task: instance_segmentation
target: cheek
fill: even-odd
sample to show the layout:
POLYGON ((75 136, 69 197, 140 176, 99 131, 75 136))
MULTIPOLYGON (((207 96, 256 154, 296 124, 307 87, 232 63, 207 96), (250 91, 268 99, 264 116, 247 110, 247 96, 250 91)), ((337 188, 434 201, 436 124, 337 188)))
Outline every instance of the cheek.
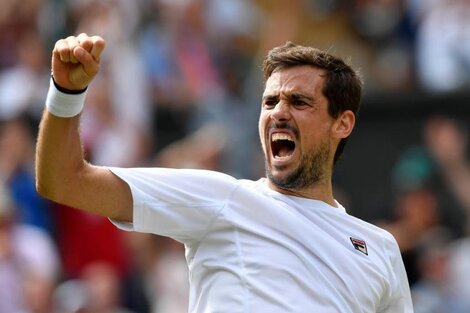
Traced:
POLYGON ((258 126, 259 135, 260 139, 263 149, 265 148, 266 144, 265 132, 266 128, 266 117, 263 116, 263 114, 261 114, 259 119, 258 126))
POLYGON ((322 144, 327 141, 330 141, 330 133, 329 129, 323 126, 314 126, 317 124, 313 123, 307 127, 309 128, 300 129, 301 137, 301 148, 305 150, 309 150, 316 149, 322 144))

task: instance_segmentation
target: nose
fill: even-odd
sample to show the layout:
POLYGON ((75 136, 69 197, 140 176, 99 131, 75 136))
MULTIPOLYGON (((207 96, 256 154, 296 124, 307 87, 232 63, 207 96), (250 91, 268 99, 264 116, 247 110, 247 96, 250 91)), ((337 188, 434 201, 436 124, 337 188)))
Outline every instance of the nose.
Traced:
POLYGON ((284 102, 285 101, 281 101, 272 109, 271 113, 271 117, 273 121, 278 122, 283 122, 287 121, 291 118, 290 111, 288 103, 284 102))

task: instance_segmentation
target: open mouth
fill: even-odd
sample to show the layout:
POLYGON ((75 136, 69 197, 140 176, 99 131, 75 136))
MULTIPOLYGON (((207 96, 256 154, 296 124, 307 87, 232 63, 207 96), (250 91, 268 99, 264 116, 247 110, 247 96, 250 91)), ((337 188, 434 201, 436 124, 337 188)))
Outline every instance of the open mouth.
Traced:
POLYGON ((289 157, 294 153, 295 147, 295 143, 293 139, 290 134, 284 133, 273 133, 271 137, 271 147, 272 153, 275 159, 285 159, 289 157))

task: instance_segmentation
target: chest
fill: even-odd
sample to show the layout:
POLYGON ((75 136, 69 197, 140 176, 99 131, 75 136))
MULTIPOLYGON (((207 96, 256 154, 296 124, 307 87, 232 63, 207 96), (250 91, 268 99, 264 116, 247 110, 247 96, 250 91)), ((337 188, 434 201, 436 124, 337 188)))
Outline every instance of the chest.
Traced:
POLYGON ((284 207, 283 204, 252 200, 249 207, 232 207, 221 214, 198 249, 197 268, 202 268, 218 276, 217 269, 224 268, 224 273, 233 271, 234 283, 238 280, 250 289, 255 299, 259 299, 265 290, 269 290, 272 297, 271 302, 281 299, 283 303, 299 299, 292 306, 299 305, 311 307, 324 303, 340 312, 375 312, 384 294, 389 288, 389 271, 386 258, 379 243, 370 238, 366 232, 347 221, 347 215, 341 216, 325 214, 320 211, 310 215, 301 214, 290 206, 284 207))

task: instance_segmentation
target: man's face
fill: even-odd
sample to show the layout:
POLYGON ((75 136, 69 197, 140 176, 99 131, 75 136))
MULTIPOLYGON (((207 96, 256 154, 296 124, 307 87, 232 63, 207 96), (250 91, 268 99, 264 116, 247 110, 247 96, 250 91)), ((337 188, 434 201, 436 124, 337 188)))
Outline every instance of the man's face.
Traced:
POLYGON ((322 92, 324 81, 324 71, 310 66, 297 66, 276 71, 268 78, 263 96, 259 127, 260 137, 265 155, 266 171, 270 182, 282 189, 296 190, 307 187, 325 179, 329 179, 331 175, 333 154, 337 144, 332 144, 331 130, 335 121, 328 113, 328 102, 322 92))

